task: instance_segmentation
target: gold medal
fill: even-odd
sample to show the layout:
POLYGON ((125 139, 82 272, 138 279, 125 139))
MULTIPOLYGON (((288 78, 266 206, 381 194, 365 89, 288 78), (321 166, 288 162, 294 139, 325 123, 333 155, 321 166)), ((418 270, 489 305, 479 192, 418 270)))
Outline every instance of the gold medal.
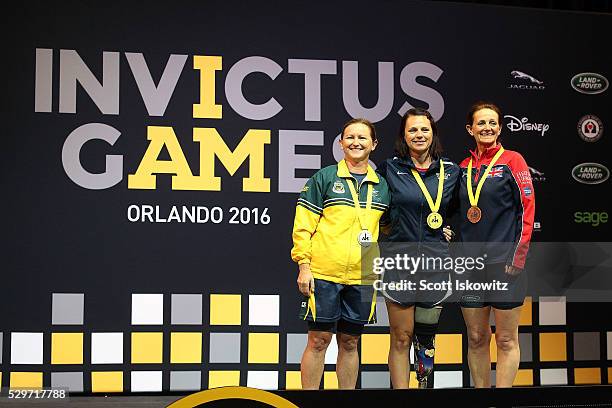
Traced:
POLYGON ((467 219, 472 223, 478 223, 481 219, 482 213, 481 209, 477 206, 472 206, 468 209, 467 214, 467 219))
POLYGON ((443 193, 443 186, 445 177, 443 161, 440 158, 440 170, 439 174, 437 194, 435 204, 432 197, 424 183, 419 173, 413 169, 411 171, 417 183, 421 189, 431 211, 426 220, 428 226, 432 229, 437 229, 441 227, 443 222, 443 219, 439 211, 441 205, 443 193))
POLYGON ((437 212, 431 212, 427 217, 427 224, 430 228, 435 229, 437 229, 441 227, 443 222, 442 216, 437 212))

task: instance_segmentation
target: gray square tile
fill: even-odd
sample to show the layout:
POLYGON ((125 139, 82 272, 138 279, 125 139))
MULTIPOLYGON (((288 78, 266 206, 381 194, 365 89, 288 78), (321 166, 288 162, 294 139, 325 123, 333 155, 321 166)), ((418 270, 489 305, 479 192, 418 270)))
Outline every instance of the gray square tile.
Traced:
POLYGON ((366 389, 371 389, 375 388, 382 389, 390 389, 390 377, 389 372, 361 372, 361 388, 366 389))
POLYGON ((388 314, 385 299, 384 297, 377 297, 376 304, 376 310, 377 322, 371 326, 378 327, 388 327, 389 325, 388 314))
POLYGON ((51 387, 56 388, 67 388, 71 392, 83 392, 83 372, 55 372, 51 374, 51 387))
POLYGON ((210 333, 210 363, 240 363, 240 333, 210 333))
POLYGON ((83 325, 84 317, 84 294, 72 293, 52 293, 52 325, 83 325))
POLYGON ((0 364, 2 364, 2 357, 3 341, 3 334, 4 333, 0 332, 0 364))
POLYGON ((301 362, 301 358, 306 346, 308 337, 307 334, 301 334, 303 333, 295 334, 291 333, 287 335, 287 357, 286 362, 290 364, 298 364, 301 362))
MULTIPOLYGON (((491 370, 491 384, 492 386, 495 385, 496 381, 496 372, 495 370, 491 370)), ((470 387, 474 387, 474 382, 472 377, 470 374, 470 387)))
POLYGON ((587 360, 600 360, 600 336, 598 332, 578 332, 574 334, 574 360, 578 361, 587 360))
POLYGON ((532 333, 519 333, 520 360, 522 362, 530 362, 533 360, 532 337, 532 333))
POLYGON ((170 374, 170 391, 197 391, 201 389, 201 371, 172 371, 170 374))
POLYGON ((171 324, 176 325, 202 325, 202 310, 203 296, 200 294, 172 294, 171 299, 171 324))

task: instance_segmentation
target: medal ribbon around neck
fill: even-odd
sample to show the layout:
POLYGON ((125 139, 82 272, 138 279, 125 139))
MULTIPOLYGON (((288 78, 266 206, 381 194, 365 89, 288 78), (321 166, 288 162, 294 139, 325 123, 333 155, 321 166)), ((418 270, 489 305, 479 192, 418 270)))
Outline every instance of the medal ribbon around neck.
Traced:
POLYGON ((504 147, 500 147, 499 151, 495 155, 486 169, 484 173, 480 178, 477 186, 475 195, 474 196, 472 185, 472 159, 471 157, 468 166, 467 186, 467 190, 469 201, 472 207, 477 207, 482 187, 489 173, 496 162, 504 151, 504 147))
POLYGON ((368 182, 367 198, 365 211, 361 209, 358 195, 352 182, 350 179, 347 183, 353 199, 354 204, 360 224, 362 230, 368 230, 367 217, 370 211, 372 202, 373 193, 372 184, 368 182))
POLYGON ((436 229, 440 227, 442 223, 442 218, 438 212, 440 208, 443 194, 444 176, 444 165, 441 159, 440 162, 440 169, 437 193, 435 204, 431 195, 427 189, 418 171, 411 169, 411 171, 416 181, 423 193, 426 199, 431 211, 430 215, 427 218, 427 223, 432 229, 436 229))

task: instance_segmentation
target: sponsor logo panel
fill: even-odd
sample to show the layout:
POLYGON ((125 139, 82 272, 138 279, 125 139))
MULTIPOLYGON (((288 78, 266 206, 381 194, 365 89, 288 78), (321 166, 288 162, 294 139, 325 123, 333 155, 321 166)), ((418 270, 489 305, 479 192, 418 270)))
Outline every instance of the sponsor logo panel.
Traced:
POLYGON ((594 115, 585 115, 579 119, 577 127, 578 134, 584 141, 589 142, 596 142, 602 137, 604 128, 602 121, 598 117, 594 115))
POLYGON ((517 70, 510 71, 511 79, 507 89, 526 90, 544 90, 546 87, 544 82, 525 72, 517 70))
POLYGON ((531 132, 537 132, 543 137, 549 129, 549 124, 545 123, 530 122, 528 117, 521 117, 521 118, 511 115, 504 115, 504 119, 506 119, 506 127, 512 132, 520 132, 524 131, 531 132))
POLYGON ((609 83, 606 77, 600 74, 596 73, 589 72, 585 72, 574 75, 571 80, 571 84, 572 88, 578 92, 585 94, 597 94, 602 93, 608 89, 609 83))
POLYGON ((575 166, 572 170, 572 177, 577 181, 584 184, 599 184, 605 182, 609 177, 610 173, 608 168, 598 163, 583 163, 575 166))

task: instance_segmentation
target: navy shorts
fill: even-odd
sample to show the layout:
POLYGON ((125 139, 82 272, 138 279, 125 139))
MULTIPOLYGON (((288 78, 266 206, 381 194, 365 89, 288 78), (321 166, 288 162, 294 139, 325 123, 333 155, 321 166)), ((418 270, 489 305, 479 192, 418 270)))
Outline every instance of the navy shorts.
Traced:
POLYGON ((505 263, 498 263, 494 264, 487 264, 483 270, 474 270, 467 273, 456 280, 463 283, 467 286, 462 292, 460 298, 461 307, 468 308, 480 308, 488 306, 502 310, 509 310, 523 305, 527 290, 527 275, 525 269, 518 275, 512 276, 505 273, 505 263))
POLYGON ((315 278, 314 293, 309 297, 305 297, 302 301, 299 315, 300 319, 315 322, 328 323, 343 320, 352 323, 363 325, 376 322, 375 298, 375 291, 372 285, 346 285, 323 280, 315 278))

